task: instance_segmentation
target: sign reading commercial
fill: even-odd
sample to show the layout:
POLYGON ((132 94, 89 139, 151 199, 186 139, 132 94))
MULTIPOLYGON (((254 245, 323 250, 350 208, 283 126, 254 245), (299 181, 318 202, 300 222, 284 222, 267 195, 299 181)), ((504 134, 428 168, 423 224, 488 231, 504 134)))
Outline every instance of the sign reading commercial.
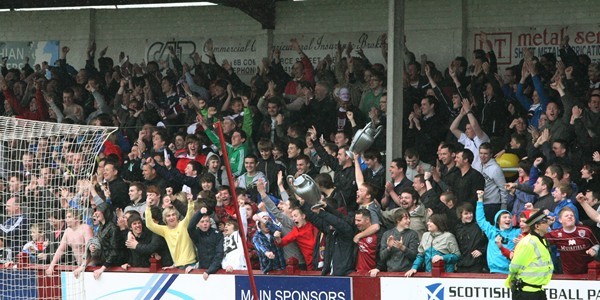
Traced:
MULTIPOLYGON (((281 62, 286 72, 290 73, 292 65, 301 58, 297 54, 292 48, 289 40, 296 38, 303 51, 309 58, 314 67, 329 54, 335 61, 335 54, 337 50, 338 41, 345 47, 350 41, 354 49, 352 56, 358 56, 355 50, 362 49, 366 57, 373 63, 385 63, 381 50, 383 40, 382 37, 382 32, 352 32, 350 33, 344 33, 326 34, 322 33, 310 34, 288 35, 279 35, 274 37, 274 47, 281 50, 281 62)), ((343 57, 346 56, 344 51, 343 57)))
MULTIPOLYGON (((383 40, 381 32, 352 32, 348 33, 322 34, 324 33, 289 35, 278 35, 274 37, 273 47, 281 51, 281 64, 289 74, 294 63, 300 59, 297 53, 292 49, 290 40, 295 37, 315 68, 328 54, 335 60, 338 41, 345 47, 351 42, 354 49, 352 56, 358 56, 356 50, 361 49, 371 63, 385 63, 381 50, 383 40)), ((217 61, 220 65, 224 59, 228 60, 236 74, 245 82, 249 82, 251 77, 257 73, 264 57, 270 50, 265 49, 266 42, 259 36, 241 36, 237 37, 213 37, 213 48, 217 61)), ((193 65, 192 55, 195 51, 203 56, 203 61, 207 62, 206 51, 206 42, 209 37, 190 37, 176 40, 172 39, 153 40, 149 42, 144 56, 147 61, 154 61, 169 60, 170 52, 168 47, 173 47, 181 61, 193 65)))
POLYGON ((507 66, 518 64, 524 56, 524 49, 529 48, 533 50, 533 54, 538 57, 546 53, 554 53, 558 55, 560 48, 561 41, 568 36, 570 44, 576 54, 583 54, 587 55, 594 61, 600 61, 600 31, 597 24, 595 25, 555 26, 531 27, 523 27, 499 29, 473 29, 470 34, 473 43, 469 43, 469 54, 475 49, 488 49, 479 38, 482 32, 486 34, 488 39, 492 42, 494 51, 497 57, 499 65, 507 66))
MULTIPOLYGON (((351 278, 335 277, 317 277, 299 276, 295 277, 289 276, 256 276, 255 279, 260 300, 348 300, 352 299, 352 285, 351 278)), ((255 300, 250 289, 249 280, 248 276, 236 276, 235 291, 236 291, 235 300, 255 300)))
POLYGON ((42 64, 42 62, 47 62, 52 66, 59 57, 59 41, 14 42, 7 41, 9 42, 0 42, 0 58, 7 58, 7 68, 22 68, 25 64, 25 58, 29 57, 31 68, 36 64, 42 64))
MULTIPOLYGON (((402 299, 431 300, 504 299, 508 300, 512 298, 510 289, 504 287, 504 279, 484 279, 468 280, 456 278, 421 278, 381 277, 381 300, 398 300, 398 295, 402 295, 402 299)), ((551 300, 600 300, 600 289, 596 281, 574 280, 552 280, 546 289, 547 298, 551 300)))
MULTIPOLYGON (((221 64, 223 60, 227 59, 233 68, 234 72, 248 83, 250 78, 258 72, 258 67, 266 50, 258 48, 264 43, 257 41, 258 36, 245 36, 243 37, 216 37, 212 39, 213 43, 213 50, 218 63, 221 64)), ((193 61, 191 55, 195 52, 201 55, 204 62, 208 60, 204 54, 206 53, 206 42, 209 37, 191 37, 189 38, 175 40, 171 39, 157 40, 150 42, 148 47, 144 56, 147 61, 155 61, 168 60, 170 55, 169 47, 173 47, 178 57, 183 63, 187 63, 193 66, 193 61)))

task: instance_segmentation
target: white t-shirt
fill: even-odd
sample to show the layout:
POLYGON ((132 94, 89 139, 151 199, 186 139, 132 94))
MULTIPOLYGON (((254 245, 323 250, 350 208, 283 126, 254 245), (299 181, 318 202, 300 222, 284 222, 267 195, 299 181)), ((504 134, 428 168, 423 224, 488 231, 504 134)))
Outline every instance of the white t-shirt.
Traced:
POLYGON ((465 149, 468 149, 473 152, 474 156, 474 160, 471 165, 473 166, 480 165, 479 149, 480 145, 486 142, 490 142, 490 140, 486 133, 483 134, 485 135, 483 139, 481 139, 477 136, 475 136, 473 140, 469 139, 463 131, 460 136, 458 140, 458 142, 464 145, 465 149))

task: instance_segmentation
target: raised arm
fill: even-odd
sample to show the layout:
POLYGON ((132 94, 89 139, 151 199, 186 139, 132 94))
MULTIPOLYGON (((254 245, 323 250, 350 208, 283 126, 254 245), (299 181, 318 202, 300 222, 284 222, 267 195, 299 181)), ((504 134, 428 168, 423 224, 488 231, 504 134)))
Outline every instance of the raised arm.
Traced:
POLYGON ((585 212, 591 220, 596 221, 594 222, 600 223, 600 213, 597 211, 591 206, 589 204, 586 199, 585 195, 583 193, 579 193, 576 197, 576 199, 583 208, 585 212))
POLYGON ((185 227, 183 228, 187 228, 188 224, 189 224, 194 213, 194 201, 188 201, 188 204, 186 214, 183 220, 181 221, 185 227))
POLYGON ((164 234, 165 226, 154 223, 151 212, 151 206, 147 204, 145 212, 145 224, 148 229, 160 236, 164 237, 164 234))
POLYGON ((469 100, 467 99, 463 99, 462 104, 468 118, 470 124, 475 133, 478 138, 483 140, 486 136, 487 137, 486 133, 482 130, 478 121, 472 112, 471 108, 471 104, 469 100))
POLYGON ((463 118, 465 114, 465 111, 464 106, 460 111, 456 118, 455 118, 451 124, 450 128, 449 128, 453 135, 458 139, 460 138, 460 136, 464 133, 458 128, 460 124, 460 123, 463 118))
POLYGON ((355 174, 355 178, 356 186, 361 186, 364 182, 364 177, 362 171, 360 167, 359 158, 359 154, 357 153, 353 153, 354 159, 355 174))

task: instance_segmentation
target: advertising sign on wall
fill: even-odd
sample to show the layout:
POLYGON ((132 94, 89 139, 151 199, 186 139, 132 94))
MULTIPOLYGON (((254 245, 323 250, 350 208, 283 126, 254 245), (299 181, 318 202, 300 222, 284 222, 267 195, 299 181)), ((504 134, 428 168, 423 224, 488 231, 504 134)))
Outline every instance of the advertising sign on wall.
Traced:
MULTIPOLYGON (((504 286, 505 279, 469 279, 469 280, 454 278, 415 278, 393 277, 381 277, 381 300, 397 300, 399 295, 403 295, 401 299, 426 300, 436 300, 501 299, 511 300, 511 294, 510 290, 504 286)), ((600 299, 600 288, 598 288, 597 281, 553 280, 546 288, 546 293, 549 300, 555 299, 590 300, 600 299)))
MULTIPOLYGON (((250 300, 254 298, 250 289, 248 276, 240 275, 212 275, 205 281, 200 274, 179 274, 119 273, 104 272, 98 280, 93 279, 93 272, 86 272, 76 279, 71 272, 62 272, 61 277, 63 299, 182 299, 186 300, 201 299, 223 299, 250 300)), ((301 276, 255 276, 256 282, 260 300, 291 300, 296 299, 319 300, 352 300, 352 285, 351 278, 335 277, 301 276)))
MULTIPOLYGON (((249 79, 258 72, 258 68, 266 50, 259 47, 263 46, 263 42, 259 41, 257 36, 245 36, 243 37, 218 37, 212 38, 213 42, 213 50, 218 64, 222 64, 223 60, 227 59, 231 65, 235 73, 244 81, 249 82, 249 79)), ((187 63, 193 66, 193 61, 191 55, 196 52, 201 55, 204 62, 209 61, 205 55, 206 51, 205 44, 209 37, 191 37, 186 39, 174 40, 155 40, 150 42, 145 54, 146 61, 155 61, 168 60, 170 54, 169 47, 173 47, 178 57, 183 63, 187 63)))
POLYGON ((92 272, 83 273, 78 279, 74 278, 71 272, 64 272, 61 281, 63 293, 63 299, 167 299, 191 300, 198 299, 234 299, 234 288, 235 280, 234 276, 222 275, 212 275, 205 281, 200 274, 173 274, 125 273, 103 273, 99 280, 95 280, 92 272))
POLYGON ((524 56, 524 49, 529 48, 533 50, 533 54, 538 57, 546 53, 554 53, 558 56, 561 42, 565 37, 569 36, 569 43, 577 55, 582 54, 588 55, 594 61, 600 61, 600 31, 597 25, 577 25, 573 26, 550 26, 528 27, 504 28, 488 29, 490 28, 472 29, 469 34, 470 40, 468 44, 470 54, 475 49, 481 49, 488 50, 487 46, 482 43, 479 38, 482 32, 486 34, 488 39, 492 42, 494 51, 497 57, 499 66, 506 67, 513 65, 518 64, 524 56))
POLYGON ((21 68, 24 66, 26 57, 30 58, 30 64, 32 68, 36 64, 40 64, 45 61, 52 65, 59 57, 59 41, 37 41, 35 42, 0 42, 0 58, 7 58, 7 68, 21 68))
MULTIPOLYGON (((350 42, 353 46, 352 56, 358 56, 356 50, 361 49, 371 63, 385 63, 381 53, 382 39, 382 32, 352 32, 348 33, 323 34, 325 33, 286 35, 278 35, 274 37, 273 47, 281 50, 281 62, 286 72, 291 73, 292 64, 301 59, 292 48, 289 40, 296 38, 313 65, 315 66, 329 54, 335 61, 338 40, 344 47, 350 42)), ((224 59, 228 60, 236 74, 243 80, 247 82, 258 72, 264 58, 269 51, 266 48, 266 39, 260 36, 241 36, 237 37, 212 37, 214 52, 218 63, 221 64, 224 59)), ((205 44, 209 37, 191 37, 183 39, 175 40, 171 39, 155 40, 149 41, 144 57, 146 61, 154 61, 169 60, 169 47, 173 47, 180 60, 192 65, 193 61, 191 56, 195 51, 203 56, 203 61, 207 63, 205 44)))
MULTIPOLYGON (((384 59, 381 52, 382 42, 382 32, 353 32, 345 33, 341 33, 321 33, 293 35, 278 35, 274 37, 274 47, 281 50, 281 63, 285 70, 290 74, 292 65, 301 58, 297 54, 292 48, 290 41, 292 38, 296 38, 303 51, 309 57, 314 67, 329 54, 334 60, 338 42, 339 42, 345 47, 350 42, 354 50, 352 56, 358 56, 356 50, 361 49, 364 53, 371 63, 384 63, 384 59)), ((343 57, 346 56, 344 51, 343 57)))
POLYGON ((38 287, 36 271, 15 270, 9 269, 0 270, 0 299, 36 299, 38 296, 38 287))
MULTIPOLYGON (((323 300, 348 300, 352 299, 351 278, 335 277, 289 276, 256 276, 255 279, 260 300, 323 300)), ((255 300, 250 289, 249 280, 248 276, 236 276, 236 283, 235 287, 236 295, 235 300, 255 300)))

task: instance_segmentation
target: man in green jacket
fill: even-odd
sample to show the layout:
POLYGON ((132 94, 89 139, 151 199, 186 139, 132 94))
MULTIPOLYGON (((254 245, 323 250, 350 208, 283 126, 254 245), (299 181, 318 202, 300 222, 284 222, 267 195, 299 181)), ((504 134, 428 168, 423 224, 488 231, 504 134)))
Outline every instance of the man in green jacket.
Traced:
MULTIPOLYGON (((234 129, 231 138, 231 143, 226 143, 226 150, 228 155, 233 175, 236 177, 244 173, 244 159, 248 152, 248 148, 246 144, 247 136, 245 131, 241 129, 234 129)), ((199 124, 203 127, 206 134, 211 141, 222 151, 220 141, 217 135, 210 129, 206 123, 203 118, 199 118, 199 124)))

